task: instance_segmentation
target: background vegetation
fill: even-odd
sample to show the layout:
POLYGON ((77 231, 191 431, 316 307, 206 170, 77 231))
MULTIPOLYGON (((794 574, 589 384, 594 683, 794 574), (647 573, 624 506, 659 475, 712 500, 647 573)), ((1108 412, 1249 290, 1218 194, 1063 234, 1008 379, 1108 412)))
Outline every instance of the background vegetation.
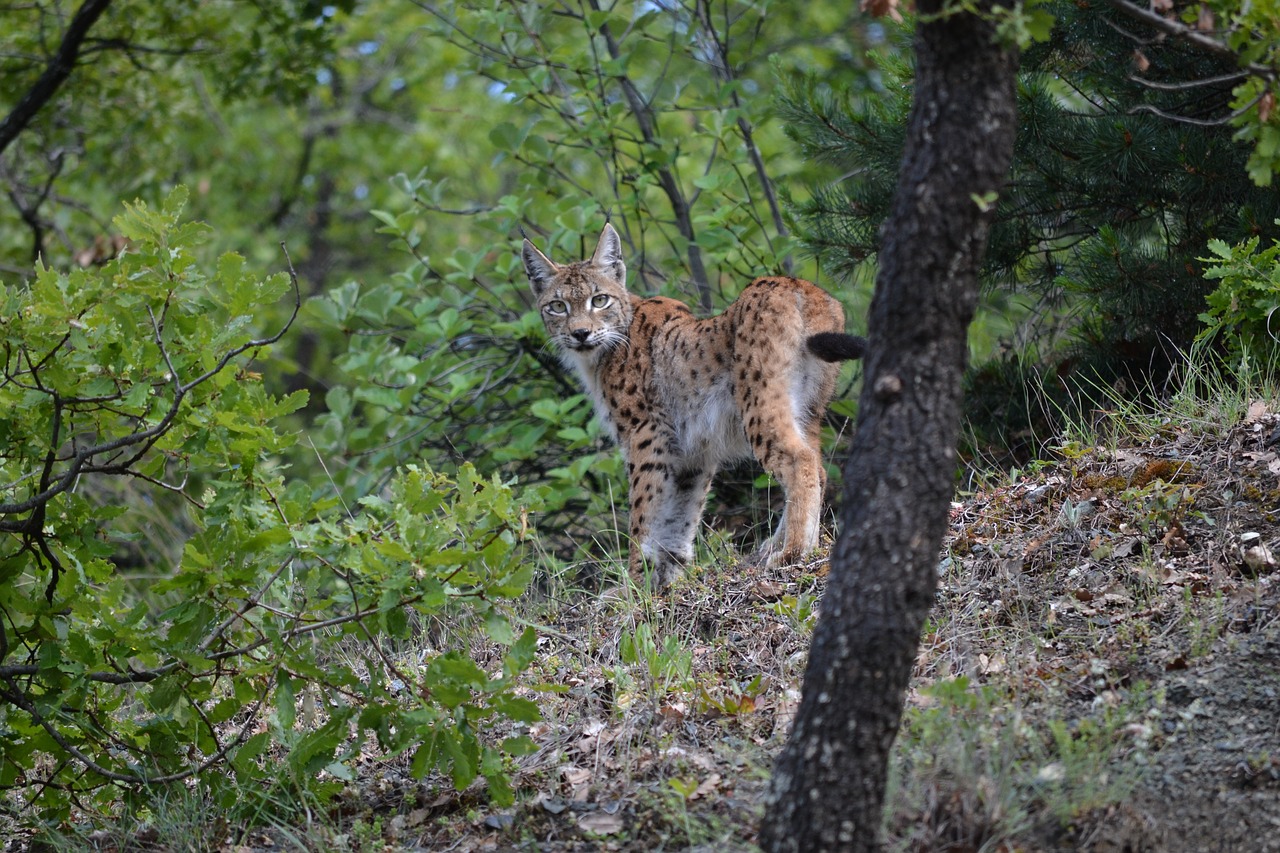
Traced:
MULTIPOLYGON (((675 295, 706 311, 719 309, 756 275, 781 271, 817 280, 841 295, 855 329, 864 313, 881 222, 895 177, 911 83, 910 27, 825 4, 693 0, 655 3, 183 2, 41 0, 2 6, 0 262, 4 372, 0 380, 0 782, 21 821, 47 826, 155 805, 167 783, 189 780, 213 803, 256 790, 240 817, 334 797, 370 748, 409 756, 415 774, 443 773, 461 789, 482 775, 496 801, 508 799, 511 761, 532 748, 535 615, 509 603, 522 595, 595 580, 583 563, 621 554, 619 463, 542 334, 515 251, 522 229, 555 259, 581 258, 606 218, 623 233, 635 291, 675 295), (73 69, 38 110, 15 122, 61 56, 73 69)), ((1229 3, 1169 6, 1168 20, 1217 38, 1233 52, 1213 54, 1179 39, 1135 43, 1119 19, 1069 4, 1048 3, 1058 25, 1024 56, 1018 163, 998 210, 983 309, 972 338, 970 458, 1029 459, 1094 407, 1161 393, 1188 350, 1269 370, 1275 354, 1277 200, 1267 184, 1279 153, 1267 19, 1229 3)), ((718 532, 742 544, 767 513, 746 492, 758 473, 746 469, 717 486, 718 532)), ((681 655, 638 630, 628 640, 632 665, 681 655)), ((831 439, 847 434, 852 405, 833 405, 831 439)))

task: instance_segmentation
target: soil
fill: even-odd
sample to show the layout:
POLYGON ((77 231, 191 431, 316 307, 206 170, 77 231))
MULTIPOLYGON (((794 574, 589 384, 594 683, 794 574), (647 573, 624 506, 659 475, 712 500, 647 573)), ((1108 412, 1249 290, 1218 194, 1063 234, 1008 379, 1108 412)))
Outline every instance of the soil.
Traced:
POLYGON ((1280 574, 1276 574, 1280 543, 1280 419, 1256 402, 1242 423, 1219 434, 1168 424, 1154 435, 1110 449, 1091 448, 1008 487, 973 496, 961 509, 951 542, 953 553, 985 530, 1002 526, 1002 561, 971 551, 958 573, 969 580, 968 594, 1048 604, 1047 618, 1059 622, 1055 644, 1061 673, 1104 670, 1105 678, 1067 688, 1067 705, 1096 704, 1139 684, 1161 699, 1150 752, 1130 796, 1054 837, 1042 833, 1028 849, 1203 852, 1280 851, 1280 574))

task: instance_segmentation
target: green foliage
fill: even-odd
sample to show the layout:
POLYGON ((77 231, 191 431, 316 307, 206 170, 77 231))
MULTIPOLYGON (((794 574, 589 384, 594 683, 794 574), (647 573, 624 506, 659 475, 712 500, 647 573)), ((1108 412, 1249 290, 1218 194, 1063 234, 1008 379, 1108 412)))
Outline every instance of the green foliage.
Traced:
POLYGON ((1249 354, 1267 364, 1275 364, 1275 355, 1280 348, 1280 325, 1275 324, 1275 315, 1280 305, 1280 243, 1274 242, 1268 248, 1259 250, 1260 238, 1254 237, 1233 246, 1220 239, 1209 240, 1208 247, 1213 256, 1199 259, 1209 265, 1204 274, 1207 279, 1219 281, 1217 287, 1205 297, 1209 308, 1199 316, 1204 327, 1198 336, 1199 340, 1221 340, 1236 358, 1249 354))
POLYGON ((1275 174, 1280 168, 1280 126, 1276 122, 1275 112, 1277 89, 1274 70, 1280 60, 1280 50, 1277 39, 1280 34, 1280 21, 1277 17, 1275 4, 1270 2, 1255 3, 1238 0, 1209 0, 1203 3, 1187 4, 1180 10, 1182 20, 1195 30, 1208 30, 1220 37, 1223 45, 1237 56, 1239 65, 1250 72, 1232 90, 1231 123, 1236 129, 1236 138, 1252 146, 1247 167, 1250 178, 1259 186, 1270 186, 1275 174))
POLYGON ((1054 22, 1054 15, 1045 8, 1050 0, 1016 0, 1010 5, 981 5, 973 0, 954 0, 944 5, 944 10, 938 17, 964 13, 987 17, 995 22, 996 37, 1001 43, 1024 50, 1033 43, 1047 41, 1054 22))
POLYGON ((255 812, 269 807, 270 782, 284 777, 314 797, 330 793, 371 737, 388 754, 411 752, 415 773, 447 773, 460 788, 482 775, 495 801, 511 802, 505 758, 532 748, 516 728, 537 718, 537 706, 514 693, 516 678, 533 660, 535 632, 514 626, 506 607, 530 581, 525 508, 510 487, 463 464, 452 477, 412 464, 389 474, 381 488, 350 503, 291 474, 284 459, 296 440, 280 421, 306 403, 305 393, 272 396, 254 368, 284 333, 254 338, 255 318, 297 287, 290 274, 258 278, 232 253, 207 269, 197 252, 209 229, 180 219, 186 191, 178 189, 158 209, 130 204, 114 224, 131 241, 128 250, 100 268, 62 273, 42 266, 29 286, 6 287, 1 317, 0 434, 0 694, 0 786, 20 789, 34 816, 48 825, 64 821, 72 808, 112 809, 124 789, 133 808, 162 785, 196 777, 214 808, 255 812), (430 649, 402 660, 396 650, 434 617, 481 627, 503 652, 486 670, 458 649, 430 649), (138 520, 153 505, 161 507, 179 540, 162 549, 137 551, 138 520))
MULTIPOLYGON (((67 63, 69 76, 4 154, 8 204, 0 210, 0 269, 8 280, 20 279, 36 255, 58 264, 75 255, 88 262, 110 254, 108 222, 119 198, 161 199, 181 164, 213 154, 228 143, 231 129, 217 113, 219 105, 273 103, 278 116, 299 102, 316 84, 316 69, 333 53, 334 11, 352 6, 351 0, 327 4, 327 13, 313 0, 250 4, 226 0, 203 2, 114 0, 87 33, 78 56, 56 58, 75 9, 85 4, 40 0, 5 10, 6 60, 0 68, 0 120, 14 109, 50 66, 67 63)), ((255 180, 272 171, 259 168, 255 180)), ((187 175, 193 186, 200 176, 187 175)))
POLYGON ((684 647, 678 637, 668 632, 660 640, 654 637, 652 626, 643 622, 636 625, 634 631, 624 631, 620 637, 619 654, 622 663, 638 670, 642 681, 642 695, 657 698, 672 692, 689 689, 692 666, 692 652, 684 647))
MULTIPOLYGON (((1207 288, 1197 257, 1212 236, 1231 244, 1252 236, 1273 237, 1280 208, 1276 195, 1253 185, 1246 168, 1250 147, 1234 140, 1226 119, 1231 111, 1233 62, 1173 38, 1143 42, 1144 80, 1197 82, 1193 87, 1144 86, 1124 57, 1133 56, 1132 23, 1109 20, 1119 13, 1056 2, 1043 6, 1057 21, 1048 41, 1031 45, 1023 55, 1018 93, 1020 125, 1010 183, 998 201, 984 270, 985 313, 1003 313, 1007 327, 994 349, 978 352, 967 384, 969 412, 980 442, 1032 453, 1058 429, 1059 413, 1089 407, 1101 388, 1160 389, 1198 332, 1207 288), (1175 120, 1170 116, 1203 119, 1199 124, 1175 120)), ((835 268, 851 273, 875 254, 896 183, 912 77, 911 68, 894 55, 880 62, 884 89, 875 99, 858 89, 844 96, 816 79, 795 85, 781 106, 796 141, 810 155, 832 163, 847 179, 816 191, 799 209, 806 242, 835 268)))
POLYGON ((801 593, 797 595, 785 594, 777 601, 766 605, 766 609, 784 618, 796 633, 807 634, 811 632, 817 620, 817 597, 810 593, 801 593))
MULTIPOLYGON (((457 247, 449 259, 455 268, 438 280, 427 266, 416 262, 392 280, 370 288, 351 282, 308 304, 307 315, 325 326, 352 333, 347 350, 334 359, 349 384, 329 389, 313 440, 325 457, 350 460, 350 464, 331 470, 340 487, 359 493, 378 488, 388 472, 407 459, 423 457, 436 467, 453 468, 465 460, 482 470, 505 472, 537 487, 546 515, 543 526, 583 534, 582 517, 602 514, 609 481, 620 476, 619 463, 590 416, 590 407, 545 344, 540 318, 513 294, 528 289, 511 267, 518 262, 514 250, 495 259, 506 269, 504 282, 487 281, 490 271, 476 268, 482 258, 487 266, 495 260, 457 247), (501 292, 512 296, 509 305, 494 297, 501 292)), ((384 213, 384 232, 395 232, 397 218, 384 213)), ((399 232, 402 245, 410 246, 417 232, 399 232)))
MULTIPOLYGON (((320 429, 283 454, 318 484, 330 478, 348 503, 381 486, 398 466, 425 459, 435 470, 453 471, 464 459, 542 490, 547 509, 537 522, 558 556, 581 556, 575 546, 612 527, 610 512, 624 491, 615 455, 590 421, 589 406, 546 343, 516 256, 521 226, 556 258, 576 259, 607 217, 624 232, 633 288, 678 295, 704 310, 720 307, 757 274, 788 269, 818 280, 820 271, 797 261, 777 188, 800 183, 813 164, 792 152, 770 106, 775 73, 803 69, 837 78, 862 72, 866 27, 851 27, 852 7, 749 2, 652 4, 440 4, 369 0, 359 3, 204 4, 194 13, 180 4, 115 1, 89 34, 93 45, 54 99, 4 155, 15 206, 0 213, 0 276, 20 282, 36 253, 55 268, 104 263, 124 240, 108 222, 119 198, 140 197, 155 205, 178 179, 192 187, 192 214, 218 225, 210 239, 245 256, 248 268, 273 263, 281 240, 290 245, 306 305, 305 330, 273 349, 267 387, 312 392, 294 424, 326 412, 320 429)), ((15 14, 13 31, 23 56, 0 68, 0 111, 35 80, 66 25, 55 2, 39 2, 15 14)), ((165 516, 159 512, 137 542, 149 545, 165 516)), ((263 325, 282 318, 279 308, 264 306, 263 325)))

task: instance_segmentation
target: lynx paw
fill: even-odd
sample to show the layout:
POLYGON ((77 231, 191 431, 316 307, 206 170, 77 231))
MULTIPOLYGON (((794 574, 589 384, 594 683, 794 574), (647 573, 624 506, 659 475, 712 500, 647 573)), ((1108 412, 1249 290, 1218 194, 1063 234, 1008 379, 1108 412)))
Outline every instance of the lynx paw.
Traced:
POLYGON ((638 588, 643 588, 647 584, 653 592, 662 592, 681 576, 685 565, 678 561, 670 559, 662 559, 655 561, 651 561, 644 565, 632 568, 630 572, 632 580, 638 588))

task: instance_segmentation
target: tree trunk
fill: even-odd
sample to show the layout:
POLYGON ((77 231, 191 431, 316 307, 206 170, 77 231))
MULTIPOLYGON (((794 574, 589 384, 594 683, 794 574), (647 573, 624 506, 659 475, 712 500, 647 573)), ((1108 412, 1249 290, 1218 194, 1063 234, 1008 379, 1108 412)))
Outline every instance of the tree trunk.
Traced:
POLYGON ((914 100, 896 196, 883 233, 878 281, 869 316, 870 342, 855 439, 846 464, 840 535, 831 557, 831 573, 811 647, 800 706, 788 744, 777 762, 759 843, 767 851, 873 850, 878 848, 889 753, 898 728, 922 628, 934 599, 939 554, 953 491, 967 330, 978 298, 977 274, 985 248, 994 200, 1009 167, 1016 127, 1015 86, 1016 52, 995 42, 993 25, 970 13, 941 13, 943 0, 921 0, 915 45, 917 60, 914 100))

